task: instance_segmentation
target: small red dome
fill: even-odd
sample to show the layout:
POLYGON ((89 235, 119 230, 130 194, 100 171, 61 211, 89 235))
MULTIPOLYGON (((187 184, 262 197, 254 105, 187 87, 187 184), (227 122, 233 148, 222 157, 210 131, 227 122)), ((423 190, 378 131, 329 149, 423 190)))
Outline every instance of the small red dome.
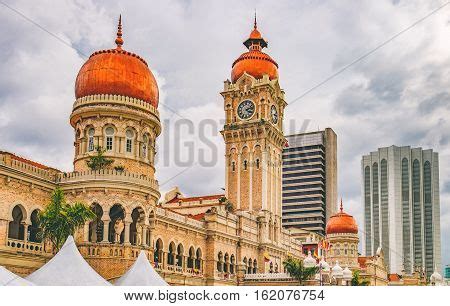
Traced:
POLYGON ((97 51, 91 55, 89 59, 84 63, 77 76, 75 86, 75 95, 77 99, 86 96, 100 94, 107 94, 120 95, 138 99, 145 101, 157 107, 159 99, 159 92, 156 80, 145 61, 137 55, 126 51, 121 48, 123 42, 121 28, 121 20, 119 20, 119 27, 116 40, 117 48, 115 49, 97 51))
POLYGON ((271 80, 278 78, 278 64, 267 54, 261 51, 263 48, 267 47, 267 42, 262 37, 260 32, 258 31, 255 17, 254 27, 248 39, 243 44, 250 50, 242 54, 239 58, 235 60, 232 66, 231 76, 231 80, 234 84, 245 72, 257 79, 261 78, 267 74, 271 80))
POLYGON ((345 233, 358 234, 358 228, 357 224, 355 220, 352 216, 348 214, 343 211, 342 203, 341 201, 341 206, 340 211, 336 214, 330 217, 329 221, 327 223, 326 230, 326 234, 334 234, 345 233))

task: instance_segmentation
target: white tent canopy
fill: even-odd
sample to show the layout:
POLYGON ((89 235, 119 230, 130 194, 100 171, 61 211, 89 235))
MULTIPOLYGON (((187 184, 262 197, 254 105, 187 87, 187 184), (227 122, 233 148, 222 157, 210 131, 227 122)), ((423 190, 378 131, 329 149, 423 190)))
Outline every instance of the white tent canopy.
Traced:
POLYGON ((48 262, 38 270, 31 274, 26 279, 37 285, 48 286, 106 286, 111 284, 104 279, 87 263, 79 252, 75 244, 73 237, 69 236, 64 244, 57 254, 48 262))
POLYGON ((168 285, 160 275, 155 271, 145 255, 144 251, 141 251, 137 259, 127 272, 114 283, 117 286, 166 286, 168 285))
POLYGON ((34 284, 11 272, 4 267, 0 265, 0 286, 33 286, 34 284))

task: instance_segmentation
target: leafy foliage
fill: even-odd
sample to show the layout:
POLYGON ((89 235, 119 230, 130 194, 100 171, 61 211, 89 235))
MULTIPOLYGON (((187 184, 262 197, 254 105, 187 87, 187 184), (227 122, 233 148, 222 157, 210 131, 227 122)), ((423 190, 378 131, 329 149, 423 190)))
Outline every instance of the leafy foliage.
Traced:
POLYGON ((55 250, 58 251, 62 246, 69 235, 73 235, 78 228, 84 225, 85 222, 95 218, 95 214, 87 206, 82 203, 77 202, 72 205, 66 203, 63 191, 59 188, 56 188, 52 194, 50 203, 45 208, 39 215, 39 225, 42 230, 40 233, 40 238, 49 240, 52 244, 55 250))
POLYGON ((104 149, 100 146, 96 146, 96 155, 90 157, 86 162, 88 167, 93 171, 102 170, 110 166, 114 161, 105 157, 104 154, 106 151, 106 149, 104 149))
POLYGON ((371 283, 370 282, 366 280, 362 281, 360 279, 360 273, 359 271, 355 271, 354 270, 353 275, 351 282, 351 285, 354 286, 367 286, 371 283))
POLYGON ((312 279, 313 276, 318 272, 318 268, 314 267, 306 268, 301 260, 292 258, 293 257, 290 257, 284 261, 283 264, 289 274, 294 278, 299 281, 300 285, 302 285, 304 281, 312 279))

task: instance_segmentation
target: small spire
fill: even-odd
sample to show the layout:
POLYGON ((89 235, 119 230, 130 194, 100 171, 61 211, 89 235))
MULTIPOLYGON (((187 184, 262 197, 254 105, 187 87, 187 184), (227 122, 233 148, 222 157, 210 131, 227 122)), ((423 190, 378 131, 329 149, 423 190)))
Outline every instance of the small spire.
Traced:
POLYGON ((256 10, 255 8, 254 19, 254 29, 257 29, 257 19, 256 10))
POLYGON ((117 35, 115 42, 117 45, 117 49, 121 49, 122 46, 124 41, 123 42, 122 35, 122 26, 121 15, 120 13, 119 19, 117 35))
POLYGON ((340 211, 342 214, 343 210, 343 202, 341 197, 340 204, 340 211))

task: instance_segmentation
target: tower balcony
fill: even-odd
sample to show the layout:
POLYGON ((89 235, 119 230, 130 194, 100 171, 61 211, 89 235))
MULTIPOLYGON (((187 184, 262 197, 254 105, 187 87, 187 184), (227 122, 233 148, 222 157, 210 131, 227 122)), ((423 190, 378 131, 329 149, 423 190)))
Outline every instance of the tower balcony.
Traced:
POLYGON ((97 171, 86 171, 63 173, 57 174, 56 179, 56 183, 60 185, 64 189, 76 189, 99 188, 105 189, 112 188, 116 188, 125 189, 138 192, 142 192, 155 195, 159 198, 159 188, 158 181, 143 175, 136 174, 125 171, 107 170, 101 170, 97 171))

